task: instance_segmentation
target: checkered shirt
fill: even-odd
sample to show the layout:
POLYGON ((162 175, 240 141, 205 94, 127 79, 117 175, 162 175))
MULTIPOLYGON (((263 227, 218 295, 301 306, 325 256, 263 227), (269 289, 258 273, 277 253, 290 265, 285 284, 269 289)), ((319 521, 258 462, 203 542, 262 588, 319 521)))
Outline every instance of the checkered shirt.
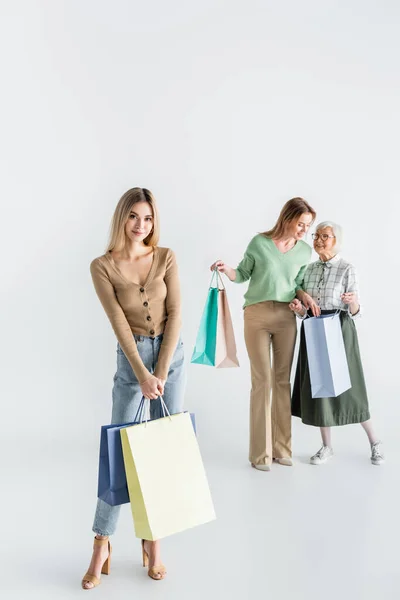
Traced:
POLYGON ((352 318, 358 318, 361 314, 361 305, 359 310, 355 315, 351 315, 348 305, 344 305, 341 299, 341 295, 346 292, 355 292, 359 300, 359 289, 356 271, 353 265, 343 259, 340 255, 337 255, 326 262, 319 260, 308 265, 304 275, 302 289, 310 295, 322 310, 336 310, 340 308, 347 311, 352 318))

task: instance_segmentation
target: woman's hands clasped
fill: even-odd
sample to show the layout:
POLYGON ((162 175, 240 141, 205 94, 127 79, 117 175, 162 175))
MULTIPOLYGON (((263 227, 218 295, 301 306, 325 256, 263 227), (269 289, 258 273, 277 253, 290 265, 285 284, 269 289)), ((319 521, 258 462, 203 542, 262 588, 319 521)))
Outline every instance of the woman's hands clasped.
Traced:
POLYGON ((154 400, 164 393, 165 381, 164 379, 160 379, 154 376, 152 376, 140 385, 142 394, 145 398, 150 400, 154 400))

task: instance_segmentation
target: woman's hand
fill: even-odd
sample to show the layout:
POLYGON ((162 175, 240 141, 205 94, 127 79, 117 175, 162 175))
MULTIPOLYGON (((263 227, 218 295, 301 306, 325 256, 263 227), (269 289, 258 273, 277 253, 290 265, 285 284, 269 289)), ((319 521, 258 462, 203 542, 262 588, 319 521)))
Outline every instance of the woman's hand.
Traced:
POLYGON ((354 315, 358 313, 360 309, 360 307, 357 294, 354 292, 348 292, 341 295, 342 302, 347 305, 349 305, 349 308, 352 315, 354 315))
POLYGON ((161 396, 163 396, 165 387, 166 380, 164 379, 158 379, 158 388, 161 396))
POLYGON ((217 260, 211 265, 210 269, 211 271, 218 270, 218 272, 226 274, 228 278, 233 282, 236 278, 236 273, 235 269, 234 269, 228 265, 227 265, 221 260, 217 260))
POLYGON ((358 303, 358 299, 356 293, 354 292, 348 292, 341 295, 341 298, 344 304, 349 304, 358 303))
POLYGON ((140 385, 143 396, 147 399, 153 400, 158 398, 161 394, 160 389, 164 389, 162 383, 161 385, 161 380, 154 376, 151 377, 140 385))
POLYGON ((304 316, 306 314, 306 310, 300 301, 296 298, 289 304, 289 308, 298 315, 300 316, 304 316))
POLYGON ((320 308, 310 295, 305 292, 302 290, 298 290, 296 296, 297 294, 297 297, 302 303, 306 309, 306 310, 311 309, 312 313, 315 317, 319 316, 321 314, 321 310, 320 308))

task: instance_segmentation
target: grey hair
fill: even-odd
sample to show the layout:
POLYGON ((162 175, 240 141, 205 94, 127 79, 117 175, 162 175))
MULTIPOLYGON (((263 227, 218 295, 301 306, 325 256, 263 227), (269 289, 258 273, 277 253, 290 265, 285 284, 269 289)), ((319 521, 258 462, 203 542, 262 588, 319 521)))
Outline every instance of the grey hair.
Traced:
POLYGON ((316 226, 316 232, 321 229, 328 227, 332 228, 333 234, 335 235, 336 241, 334 247, 337 252, 341 251, 343 239, 343 231, 342 227, 338 224, 332 221, 323 221, 316 226))

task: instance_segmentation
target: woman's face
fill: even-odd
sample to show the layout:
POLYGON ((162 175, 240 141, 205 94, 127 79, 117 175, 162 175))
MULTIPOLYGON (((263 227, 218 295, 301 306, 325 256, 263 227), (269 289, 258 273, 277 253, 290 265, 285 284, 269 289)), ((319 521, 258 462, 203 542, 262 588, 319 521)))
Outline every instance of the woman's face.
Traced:
POLYGON ((303 239, 307 232, 312 222, 312 217, 311 213, 303 213, 299 218, 290 223, 289 228, 289 232, 288 232, 290 236, 295 238, 296 241, 303 239))
POLYGON ((333 231, 331 227, 325 227, 318 230, 313 236, 313 243, 314 249, 319 255, 322 254, 331 253, 336 243, 336 239, 334 235, 333 231))
POLYGON ((151 205, 146 202, 138 202, 133 205, 125 227, 125 233, 128 239, 134 242, 142 242, 151 233, 153 226, 153 213, 151 205))

